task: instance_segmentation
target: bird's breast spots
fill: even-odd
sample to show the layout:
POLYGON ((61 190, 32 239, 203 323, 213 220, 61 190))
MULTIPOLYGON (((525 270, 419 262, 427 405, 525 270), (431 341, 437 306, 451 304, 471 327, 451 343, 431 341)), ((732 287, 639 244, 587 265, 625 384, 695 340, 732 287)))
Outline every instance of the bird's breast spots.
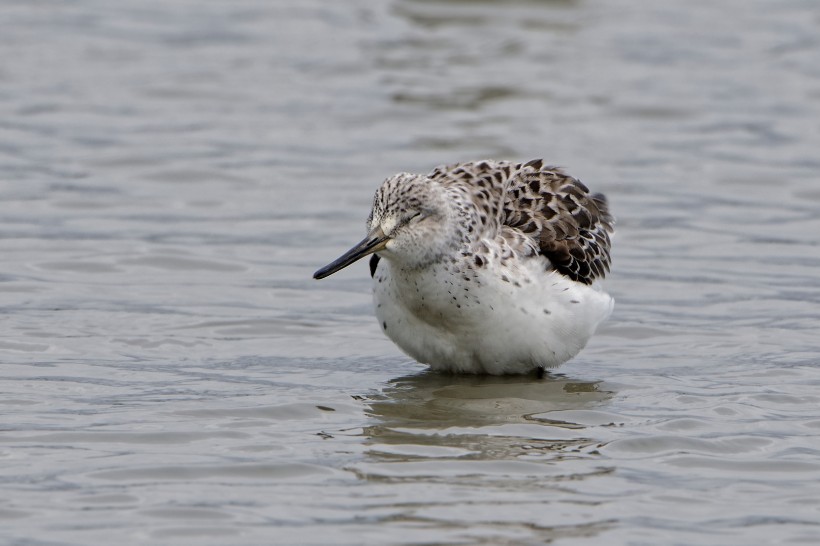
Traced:
MULTIPOLYGON (((371 278, 374 277, 377 269, 380 258, 377 254, 372 254, 369 264, 370 274, 371 272, 371 278)), ((381 282, 381 275, 378 281, 381 282)))

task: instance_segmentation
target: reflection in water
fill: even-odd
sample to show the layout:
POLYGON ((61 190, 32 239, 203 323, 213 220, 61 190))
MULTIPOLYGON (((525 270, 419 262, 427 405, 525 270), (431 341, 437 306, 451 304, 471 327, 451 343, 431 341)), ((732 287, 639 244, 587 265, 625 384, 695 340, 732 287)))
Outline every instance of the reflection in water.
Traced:
POLYGON ((486 377, 441 375, 428 372, 392 380, 379 396, 369 396, 369 413, 376 423, 364 429, 366 449, 365 457, 347 467, 366 482, 384 520, 408 529, 436 529, 435 543, 500 544, 517 537, 526 537, 538 543, 548 543, 565 537, 595 537, 615 525, 611 518, 591 516, 576 508, 594 503, 586 493, 591 484, 612 473, 598 452, 601 430, 567 422, 565 416, 607 405, 614 393, 598 381, 582 381, 555 374, 542 379, 531 376, 486 377), (563 418, 550 420, 552 413, 563 418))
POLYGON ((378 458, 388 456, 393 460, 403 455, 410 461, 432 457, 466 457, 470 459, 499 460, 521 457, 531 460, 536 453, 556 454, 594 444, 584 425, 549 419, 549 413, 558 410, 578 410, 600 405, 612 397, 613 392, 598 381, 575 380, 562 375, 550 375, 543 380, 533 376, 453 376, 426 372, 392 380, 380 395, 370 396, 369 413, 379 421, 363 430, 372 445, 370 453, 378 458))
POLYGON ((383 421, 386 426, 421 426, 425 427, 472 426, 528 421, 529 415, 561 409, 576 409, 597 404, 611 397, 613 392, 601 388, 601 382, 576 380, 557 374, 539 380, 534 375, 516 376, 458 376, 424 372, 392 380, 380 396, 373 396, 370 404, 371 414, 383 421))

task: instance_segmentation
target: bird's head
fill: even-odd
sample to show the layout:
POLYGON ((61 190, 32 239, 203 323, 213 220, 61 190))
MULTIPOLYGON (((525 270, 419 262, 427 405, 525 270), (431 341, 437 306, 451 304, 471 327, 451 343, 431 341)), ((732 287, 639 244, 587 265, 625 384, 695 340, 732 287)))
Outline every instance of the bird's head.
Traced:
POLYGON ((406 173, 400 173, 385 180, 374 196, 372 209, 367 221, 368 236, 335 261, 316 271, 313 278, 320 279, 326 277, 368 255, 375 253, 397 263, 402 268, 420 268, 437 260, 459 242, 459 235, 452 230, 455 214, 444 188, 437 182, 425 176, 406 173))

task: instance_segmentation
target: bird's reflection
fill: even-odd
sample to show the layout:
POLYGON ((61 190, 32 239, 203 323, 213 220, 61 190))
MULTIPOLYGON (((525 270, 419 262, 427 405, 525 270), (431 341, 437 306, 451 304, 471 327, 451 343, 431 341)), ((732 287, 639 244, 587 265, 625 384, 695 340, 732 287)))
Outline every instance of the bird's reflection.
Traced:
POLYGON ((373 449, 370 454, 414 455, 410 458, 426 457, 417 447, 427 446, 433 456, 444 448, 470 451, 470 458, 504 458, 539 451, 562 451, 569 447, 594 443, 582 425, 550 418, 550 411, 597 408, 613 396, 612 387, 599 381, 580 380, 557 374, 548 374, 544 379, 531 376, 456 376, 425 372, 392 380, 380 394, 366 397, 370 415, 377 421, 363 430, 373 449), (387 445, 404 446, 408 449, 383 449, 387 445))
POLYGON ((532 415, 558 410, 586 408, 603 402, 612 396, 612 390, 600 381, 579 380, 556 374, 540 379, 534 375, 522 376, 459 376, 425 372, 391 380, 381 394, 369 397, 370 414, 389 426, 420 426, 425 427, 476 426, 514 422, 524 422, 532 419, 532 415))

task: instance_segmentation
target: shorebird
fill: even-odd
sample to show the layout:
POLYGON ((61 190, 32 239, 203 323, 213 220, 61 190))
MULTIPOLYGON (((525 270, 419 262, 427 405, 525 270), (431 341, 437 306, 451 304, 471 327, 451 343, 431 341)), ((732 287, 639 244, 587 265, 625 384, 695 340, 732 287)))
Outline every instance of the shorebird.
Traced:
POLYGON ((488 160, 439 166, 427 175, 400 173, 386 179, 376 192, 367 222, 368 235, 346 253, 314 274, 320 280, 369 255, 376 316, 386 335, 408 355, 440 372, 506 374, 538 372, 560 365, 580 352, 601 322, 610 315, 615 301, 598 286, 610 267, 610 235, 614 225, 604 195, 591 193, 581 181, 537 159, 526 163, 488 160))

